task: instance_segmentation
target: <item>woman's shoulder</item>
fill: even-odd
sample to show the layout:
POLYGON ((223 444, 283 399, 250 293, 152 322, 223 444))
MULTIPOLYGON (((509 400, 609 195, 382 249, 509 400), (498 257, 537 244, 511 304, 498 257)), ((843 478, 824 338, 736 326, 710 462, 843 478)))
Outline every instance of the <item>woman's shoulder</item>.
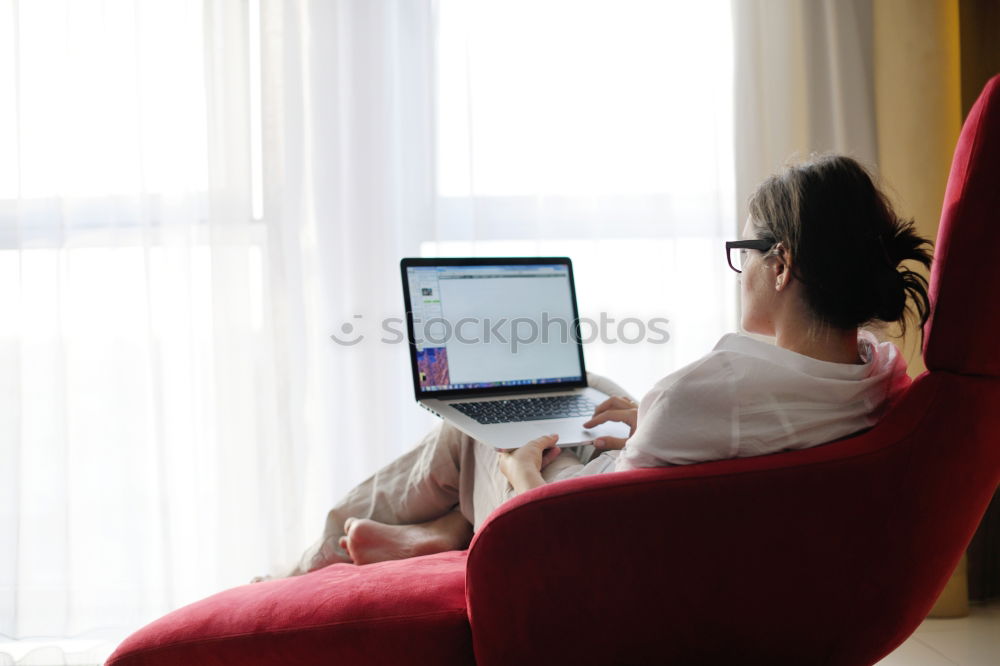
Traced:
POLYGON ((672 372, 657 382, 653 388, 661 390, 675 385, 684 380, 693 380, 718 377, 736 372, 741 362, 764 356, 764 350, 756 349, 757 345, 766 346, 766 344, 736 333, 730 333, 723 336, 708 353, 672 372))
POLYGON ((901 364, 905 373, 905 361, 894 344, 890 342, 881 342, 869 331, 859 329, 857 341, 859 354, 863 363, 844 363, 823 360, 781 347, 771 342, 762 340, 746 335, 733 333, 725 335, 720 339, 712 353, 724 353, 729 360, 738 359, 744 363, 766 369, 781 377, 796 378, 812 378, 817 380, 856 381, 867 379, 890 368, 897 372, 901 364))
POLYGON ((647 395, 651 400, 679 392, 687 393, 699 389, 711 391, 718 387, 729 385, 735 376, 745 374, 744 362, 748 357, 740 351, 718 346, 721 341, 711 351, 665 376, 655 383, 647 395))
MULTIPOLYGON (((872 373, 872 364, 854 365, 821 361, 780 347, 770 342, 739 333, 730 333, 722 336, 708 353, 664 377, 653 386, 651 393, 655 395, 667 394, 694 388, 709 390, 713 388, 739 390, 745 386, 756 393, 772 385, 791 388, 798 386, 810 386, 818 381, 864 379, 872 373)), ((879 350, 875 359, 886 356, 887 350, 879 350)))

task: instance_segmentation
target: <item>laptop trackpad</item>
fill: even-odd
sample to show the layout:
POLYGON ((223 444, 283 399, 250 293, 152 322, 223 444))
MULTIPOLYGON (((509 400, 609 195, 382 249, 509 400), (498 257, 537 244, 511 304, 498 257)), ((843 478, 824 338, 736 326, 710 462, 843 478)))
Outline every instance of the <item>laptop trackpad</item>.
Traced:
POLYGON ((572 446, 591 443, 595 439, 603 436, 607 437, 628 438, 630 433, 629 427, 623 423, 614 422, 604 423, 592 428, 585 429, 581 426, 586 420, 574 419, 536 422, 538 435, 554 433, 559 434, 558 446, 572 446))

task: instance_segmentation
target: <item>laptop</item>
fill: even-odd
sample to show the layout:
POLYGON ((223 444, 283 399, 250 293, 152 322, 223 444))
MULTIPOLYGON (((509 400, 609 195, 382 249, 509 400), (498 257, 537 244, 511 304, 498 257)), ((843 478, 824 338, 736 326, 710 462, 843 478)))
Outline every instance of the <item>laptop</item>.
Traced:
POLYGON ((628 437, 630 428, 622 423, 606 423, 587 430, 583 426, 607 395, 588 386, 580 331, 571 260, 566 257, 498 258, 403 258, 401 267, 414 394, 419 404, 474 438, 499 449, 515 449, 540 436, 556 432, 560 447, 589 443, 599 436, 628 437))

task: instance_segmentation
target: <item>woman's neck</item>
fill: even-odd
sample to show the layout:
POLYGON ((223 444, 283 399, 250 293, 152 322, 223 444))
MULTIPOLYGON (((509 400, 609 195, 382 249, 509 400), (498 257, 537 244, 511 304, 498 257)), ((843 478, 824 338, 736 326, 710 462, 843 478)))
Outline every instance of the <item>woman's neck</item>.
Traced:
POLYGON ((776 329, 776 344, 785 349, 823 361, 848 364, 863 364, 858 351, 857 330, 836 329, 828 326, 819 327, 817 332, 811 332, 809 326, 787 326, 776 329))

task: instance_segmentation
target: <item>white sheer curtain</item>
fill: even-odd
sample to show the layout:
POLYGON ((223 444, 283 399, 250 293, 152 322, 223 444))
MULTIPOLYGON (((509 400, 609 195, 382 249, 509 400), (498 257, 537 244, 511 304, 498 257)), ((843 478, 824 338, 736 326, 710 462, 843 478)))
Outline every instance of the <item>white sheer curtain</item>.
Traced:
POLYGON ((126 629, 221 585, 239 582, 251 568, 263 566, 271 543, 282 541, 296 497, 287 492, 291 444, 280 356, 267 311, 267 230, 253 215, 247 4, 238 2, 42 1, 0 3, 0 397, 0 634, 29 640, 2 651, 27 663, 62 663, 59 647, 43 648, 52 636, 100 637, 101 631, 126 629))
POLYGON ((91 663, 105 646, 85 642, 123 633, 173 608, 287 563, 316 536, 329 503, 377 467, 410 446, 435 421, 412 403, 406 346, 398 343, 402 305, 397 264, 401 256, 425 254, 567 254, 574 257, 583 316, 614 318, 605 340, 587 345, 588 365, 640 393, 661 375, 704 352, 734 324, 735 282, 726 268, 720 241, 734 235, 731 116, 732 58, 729 4, 638 1, 224 0, 6 0, 0 6, 0 540, 0 661, 91 663), (627 343, 652 316, 670 319, 668 343, 627 343), (337 345, 330 334, 360 342, 337 345))

